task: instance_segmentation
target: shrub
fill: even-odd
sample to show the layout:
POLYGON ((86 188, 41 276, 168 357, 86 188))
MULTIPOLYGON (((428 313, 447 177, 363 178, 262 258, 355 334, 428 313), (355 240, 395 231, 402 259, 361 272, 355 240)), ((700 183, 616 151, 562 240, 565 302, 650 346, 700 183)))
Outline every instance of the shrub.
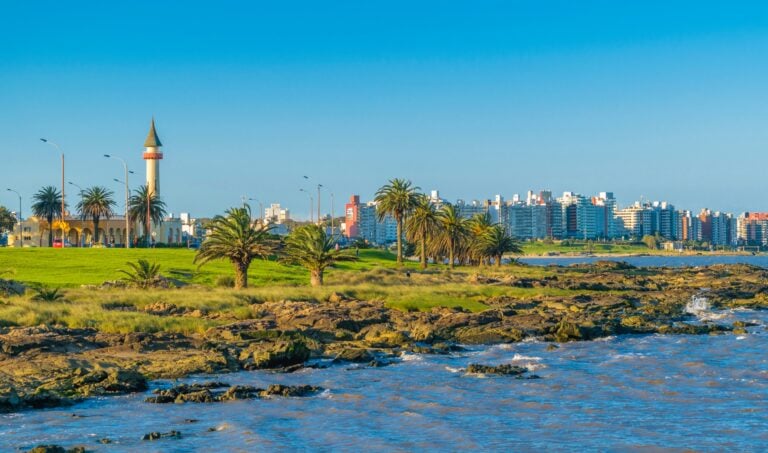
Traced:
POLYGON ((119 271, 127 276, 122 278, 125 281, 140 288, 148 288, 154 285, 160 278, 159 270, 161 265, 154 263, 150 263, 146 260, 140 258, 137 263, 128 262, 127 264, 132 270, 121 270, 119 271))
POLYGON ((235 283, 235 280, 233 276, 227 275, 222 275, 218 277, 217 277, 215 281, 215 285, 218 287, 230 288, 234 287, 235 283))
POLYGON ((43 287, 33 288, 35 295, 30 299, 36 301, 52 302, 60 300, 64 298, 64 293, 60 292, 60 288, 54 288, 50 289, 43 287))

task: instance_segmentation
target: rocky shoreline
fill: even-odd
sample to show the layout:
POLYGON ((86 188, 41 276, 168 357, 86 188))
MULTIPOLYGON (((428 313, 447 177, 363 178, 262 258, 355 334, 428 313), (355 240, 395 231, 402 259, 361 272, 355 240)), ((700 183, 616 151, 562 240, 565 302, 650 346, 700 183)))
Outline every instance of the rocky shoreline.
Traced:
MULTIPOLYGON (((383 300, 357 300, 336 292, 326 300, 295 301, 285 300, 252 303, 253 318, 212 328, 199 335, 156 333, 109 334, 92 329, 72 329, 62 326, 0 327, 0 411, 7 412, 67 405, 89 397, 147 391, 149 380, 262 369, 288 373, 317 363, 317 359, 368 366, 385 366, 405 352, 445 354, 461 349, 461 344, 489 344, 519 342, 529 337, 551 342, 583 341, 618 334, 708 334, 745 333, 744 324, 726 325, 699 321, 687 309, 693 295, 704 295, 712 309, 736 307, 768 308, 768 270, 747 265, 719 265, 702 268, 635 268, 624 263, 603 262, 552 269, 548 276, 542 279, 472 276, 469 281, 480 290, 485 286, 563 289, 563 296, 552 291, 537 297, 494 296, 482 301, 488 308, 475 314, 455 308, 435 308, 427 312, 405 311, 387 308, 383 300)), ((237 397, 294 396, 312 393, 318 389, 291 390, 281 387, 262 389, 230 389, 221 394, 210 389, 195 389, 197 399, 223 401, 237 397)), ((154 402, 186 401, 185 392, 158 393, 154 402)), ((186 316, 185 311, 165 306, 156 316, 186 316)), ((473 371, 518 374, 516 369, 483 368, 481 364, 473 371)))

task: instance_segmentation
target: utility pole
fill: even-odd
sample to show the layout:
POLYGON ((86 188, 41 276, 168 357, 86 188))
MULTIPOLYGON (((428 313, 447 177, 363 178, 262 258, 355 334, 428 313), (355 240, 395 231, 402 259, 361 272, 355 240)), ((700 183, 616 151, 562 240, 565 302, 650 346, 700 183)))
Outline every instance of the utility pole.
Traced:
POLYGON ((129 182, 128 178, 130 173, 128 169, 127 163, 122 158, 108 154, 104 154, 104 157, 108 158, 112 158, 118 160, 122 163, 124 167, 125 179, 124 181, 125 185, 125 206, 124 210, 125 218, 125 248, 130 248, 130 234, 129 211, 129 182))
POLYGON ((8 188, 7 191, 13 192, 18 196, 19 200, 18 222, 19 226, 19 243, 21 248, 23 248, 23 238, 22 215, 22 197, 20 193, 15 190, 8 188))
MULTIPOLYGON (((65 157, 63 152, 57 144, 44 138, 39 139, 45 143, 49 144, 55 147, 61 154, 61 214, 62 224, 64 223, 65 215, 65 157)), ((62 249, 64 244, 64 228, 62 225, 62 249)))

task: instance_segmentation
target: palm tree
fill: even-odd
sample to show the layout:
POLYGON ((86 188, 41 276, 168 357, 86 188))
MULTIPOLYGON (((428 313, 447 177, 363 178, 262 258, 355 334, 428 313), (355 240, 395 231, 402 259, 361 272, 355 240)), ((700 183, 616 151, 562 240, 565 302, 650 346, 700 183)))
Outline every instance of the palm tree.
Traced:
POLYGON ((93 219, 94 233, 94 242, 99 243, 99 222, 101 217, 108 219, 114 215, 113 208, 116 204, 112 198, 113 192, 104 187, 97 186, 86 189, 82 194, 81 200, 76 206, 83 220, 87 220, 89 217, 93 219))
POLYGON ((494 225, 480 238, 479 243, 482 248, 482 253, 484 257, 493 257, 495 260, 495 266, 500 267, 502 258, 505 253, 522 253, 522 249, 517 241, 507 234, 505 228, 501 225, 494 225))
POLYGON ((377 191, 375 198, 377 205, 377 216, 380 222, 389 214, 395 218, 397 226, 397 263, 402 265, 402 240, 403 224, 406 216, 413 208, 417 204, 418 196, 417 191, 419 187, 414 187, 410 181, 396 178, 391 180, 377 191))
POLYGON ((135 263, 129 262, 125 263, 130 267, 130 270, 120 270, 118 271, 126 275, 123 279, 125 281, 140 288, 149 288, 154 282, 160 278, 160 265, 156 263, 150 263, 146 260, 140 259, 135 263))
POLYGON ((45 218, 48 224, 49 240, 49 247, 53 247, 53 222, 54 218, 62 218, 61 194, 54 186, 45 186, 36 193, 33 197, 33 203, 31 207, 33 214, 40 218, 45 218))
POLYGON ((452 204, 445 204, 439 213, 440 237, 443 244, 448 253, 449 263, 449 268, 453 269, 457 252, 465 243, 468 236, 468 220, 462 217, 457 209, 452 204))
POLYGON ((149 240, 150 222, 160 223, 166 215, 165 204, 154 192, 150 194, 146 185, 141 185, 130 198, 129 203, 129 219, 133 222, 138 222, 143 224, 145 228, 145 244, 149 247, 149 240))
POLYGON ((9 210, 5 206, 0 206, 0 232, 7 231, 12 231, 14 227, 17 222, 16 216, 9 210))
POLYGON ((490 255, 484 253, 484 247, 483 238, 494 226, 488 213, 482 214, 475 214, 467 223, 469 233, 471 237, 471 244, 469 244, 468 251, 473 262, 485 265, 486 259, 490 257, 490 255))
POLYGON ((345 251, 335 249, 335 242, 333 237, 327 235, 324 229, 317 225, 304 225, 291 232, 286 239, 286 244, 284 261, 295 264, 299 264, 310 270, 310 280, 311 286, 323 286, 324 269, 339 261, 348 261, 355 260, 355 256, 347 255, 345 251))
POLYGON ((420 260, 422 269, 426 269, 427 265, 427 245, 430 238, 434 234, 438 224, 438 214, 434 204, 431 201, 428 196, 422 194, 417 198, 417 202, 406 221, 406 236, 407 240, 414 243, 418 243, 420 251, 420 260))
POLYGON ((251 221, 251 208, 246 204, 242 207, 231 208, 226 211, 226 216, 217 215, 205 228, 210 231, 193 260, 201 266, 211 260, 226 258, 233 264, 235 272, 235 289, 247 288, 247 280, 248 270, 252 260, 256 257, 267 258, 276 251, 276 243, 270 236, 271 226, 259 223, 255 224, 251 221))

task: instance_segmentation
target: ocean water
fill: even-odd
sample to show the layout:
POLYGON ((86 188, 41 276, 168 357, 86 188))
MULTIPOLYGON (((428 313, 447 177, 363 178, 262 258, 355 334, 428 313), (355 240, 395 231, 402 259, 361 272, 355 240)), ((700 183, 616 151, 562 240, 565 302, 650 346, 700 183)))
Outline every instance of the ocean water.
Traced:
POLYGON ((598 257, 592 256, 556 257, 526 257, 519 260, 524 263, 534 265, 556 265, 567 266, 572 264, 591 263, 598 261, 622 261, 638 267, 656 267, 707 266, 715 264, 749 264, 761 267, 768 268, 768 255, 665 255, 663 256, 608 256, 598 257))
MULTIPOLYGON (((80 444, 98 451, 204 452, 297 450, 302 451, 537 451, 545 450, 588 451, 647 451, 692 449, 699 451, 765 451, 768 447, 768 313, 745 310, 724 312, 721 321, 748 320, 760 323, 746 335, 694 336, 635 335, 564 344, 557 350, 547 351, 547 343, 536 342, 480 347, 447 356, 407 354, 394 364, 383 368, 361 368, 351 365, 335 365, 325 369, 306 369, 290 375, 258 371, 215 376, 197 376, 184 382, 218 379, 233 384, 264 386, 272 383, 320 385, 327 390, 310 398, 282 398, 206 404, 156 405, 142 402, 151 393, 93 399, 68 408, 0 414, 0 451, 24 450, 41 443, 54 443, 69 447, 80 444), (509 377, 470 377, 461 370, 471 363, 495 364, 512 363, 527 367, 542 379, 520 380, 509 377), (179 430, 182 438, 142 441, 145 432, 179 430), (110 438, 112 444, 99 444, 101 438, 110 438)), ((173 382, 159 381, 154 387, 166 387, 173 382)))

